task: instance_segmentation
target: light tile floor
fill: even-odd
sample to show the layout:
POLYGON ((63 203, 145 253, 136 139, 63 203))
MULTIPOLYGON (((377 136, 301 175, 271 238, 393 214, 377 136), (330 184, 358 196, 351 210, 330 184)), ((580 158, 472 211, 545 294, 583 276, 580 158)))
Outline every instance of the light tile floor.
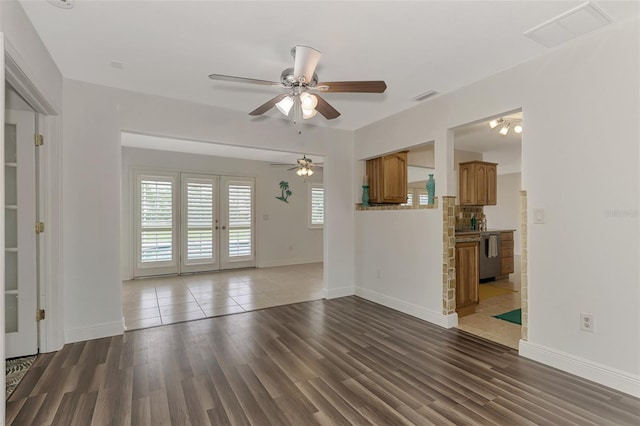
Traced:
POLYGON ((126 330, 138 329, 185 321, 225 315, 293 303, 321 299, 323 288, 323 263, 313 263, 309 264, 267 268, 235 270, 179 276, 147 278, 127 281, 123 281, 122 301, 126 330))
POLYGON ((514 261, 515 269, 514 273, 510 274, 508 279, 504 279, 486 283, 493 286, 507 288, 515 291, 514 292, 494 297, 480 301, 475 313, 458 319, 458 329, 462 330, 467 332, 518 350, 518 343, 521 337, 521 326, 492 317, 521 307, 520 264, 520 256, 515 256, 514 261))

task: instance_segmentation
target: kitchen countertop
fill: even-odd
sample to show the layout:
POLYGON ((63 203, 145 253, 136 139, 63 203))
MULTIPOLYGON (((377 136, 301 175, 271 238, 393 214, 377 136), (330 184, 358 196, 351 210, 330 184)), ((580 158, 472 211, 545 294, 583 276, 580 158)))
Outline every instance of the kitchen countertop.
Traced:
POLYGON ((507 232, 515 232, 515 230, 513 229, 489 229, 485 231, 474 230, 470 230, 460 231, 456 230, 455 233, 456 236, 461 236, 475 234, 483 235, 496 233, 507 232))

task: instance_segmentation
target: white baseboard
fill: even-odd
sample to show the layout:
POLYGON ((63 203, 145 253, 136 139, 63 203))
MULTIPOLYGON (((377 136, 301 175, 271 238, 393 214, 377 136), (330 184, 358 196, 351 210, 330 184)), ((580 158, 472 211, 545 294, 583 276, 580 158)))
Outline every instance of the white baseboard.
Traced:
POLYGON ((326 287, 323 291, 325 300, 326 299, 331 299, 349 296, 354 295, 354 288, 352 287, 341 287, 343 288, 326 289, 326 287))
POLYGON ((640 376, 626 372, 584 359, 547 347, 523 340, 519 340, 519 354, 522 356, 578 376, 609 387, 636 397, 640 397, 640 376))
POLYGON ((319 263, 323 262, 323 257, 316 257, 318 258, 296 259, 284 259, 268 261, 259 261, 257 265, 258 268, 262 268, 282 266, 297 265, 302 264, 315 263, 319 263))
POLYGON ((99 324, 88 327, 65 330, 64 336, 65 338, 65 343, 71 343, 119 335, 124 333, 124 327, 122 321, 116 322, 99 324))
POLYGON ((458 317, 456 313, 450 315, 446 315, 406 301, 388 296, 371 290, 360 287, 356 287, 355 294, 360 297, 399 311, 426 321, 445 328, 450 328, 457 327, 458 323, 458 317))

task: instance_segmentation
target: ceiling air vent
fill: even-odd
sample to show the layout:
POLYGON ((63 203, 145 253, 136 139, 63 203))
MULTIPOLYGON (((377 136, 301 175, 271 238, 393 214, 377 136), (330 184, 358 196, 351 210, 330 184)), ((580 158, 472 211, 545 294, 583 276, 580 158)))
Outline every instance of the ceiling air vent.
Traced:
POLYGON ((411 99, 418 102, 419 102, 431 97, 439 93, 439 92, 433 90, 429 90, 425 92, 418 95, 411 99))
POLYGON ((555 47, 572 39, 579 36, 595 30, 612 22, 612 19, 604 12, 591 2, 586 2, 525 32, 524 35, 541 44, 546 47, 555 47))
POLYGON ((70 9, 74 7, 74 0, 47 0, 49 3, 57 7, 65 9, 70 9))

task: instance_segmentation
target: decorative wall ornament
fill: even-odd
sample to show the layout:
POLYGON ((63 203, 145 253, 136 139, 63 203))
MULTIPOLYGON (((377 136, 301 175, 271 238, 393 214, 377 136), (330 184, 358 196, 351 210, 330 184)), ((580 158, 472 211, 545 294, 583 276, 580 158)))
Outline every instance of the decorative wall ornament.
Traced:
POLYGON ((288 203, 288 197, 292 195, 292 191, 289 189, 289 185, 288 182, 282 181, 280 181, 279 186, 281 190, 281 196, 276 196, 275 198, 280 200, 286 203, 288 203))

